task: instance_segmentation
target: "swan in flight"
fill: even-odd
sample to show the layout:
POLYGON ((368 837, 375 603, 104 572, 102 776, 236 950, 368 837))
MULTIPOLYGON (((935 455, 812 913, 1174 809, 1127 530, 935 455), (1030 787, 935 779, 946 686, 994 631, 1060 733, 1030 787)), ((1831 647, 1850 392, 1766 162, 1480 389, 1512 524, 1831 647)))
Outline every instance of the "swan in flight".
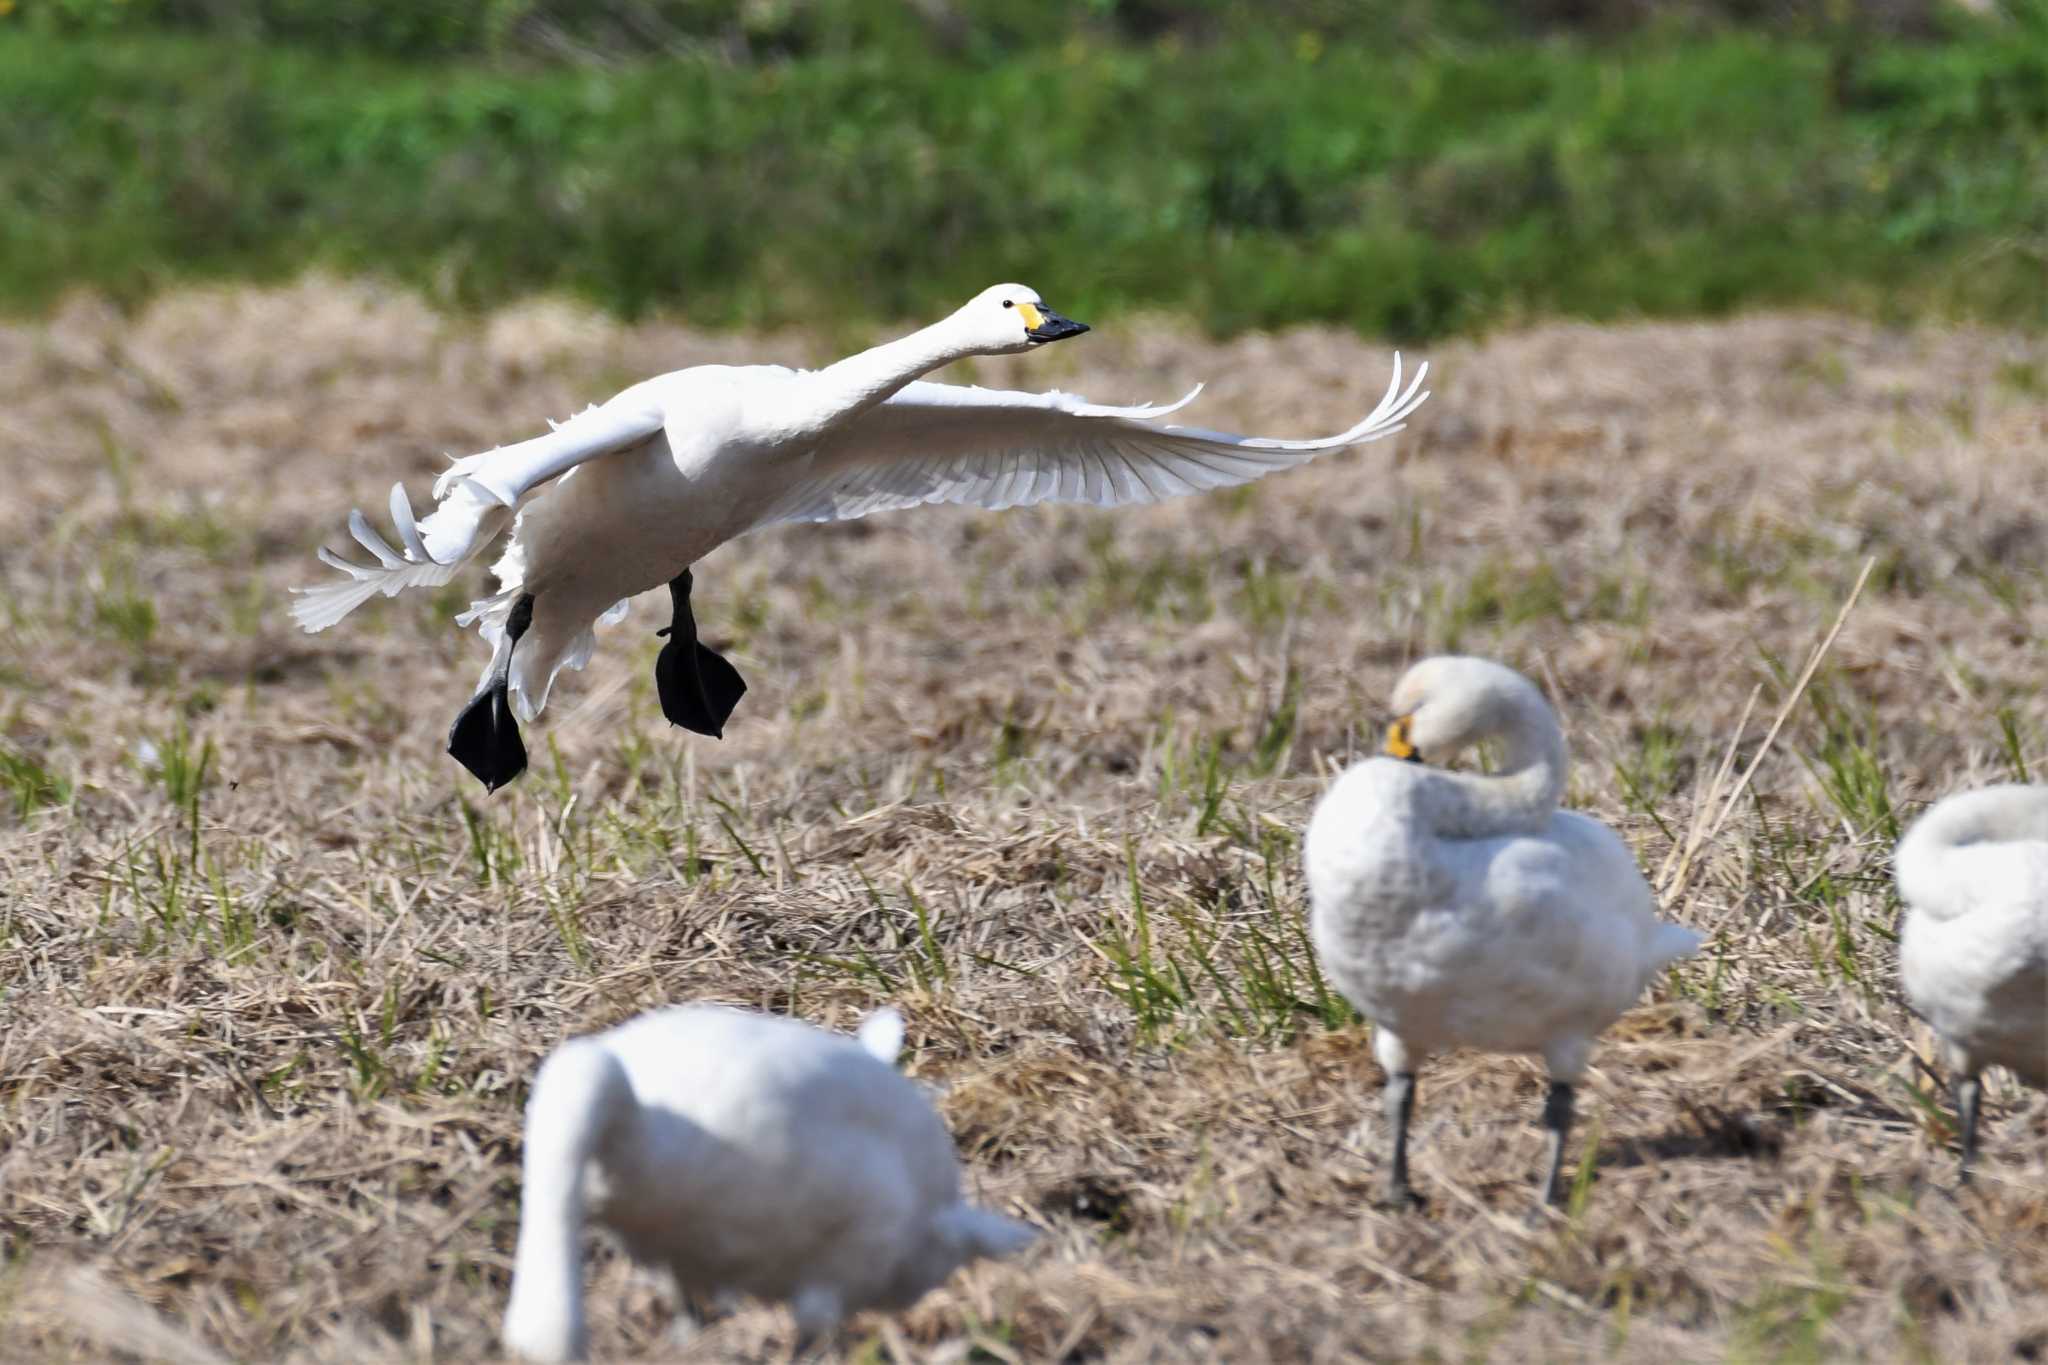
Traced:
POLYGON ((1961 1132, 1961 1180, 1968 1181, 1975 1154, 1982 1069, 2002 1064, 2032 1086, 2048 1088, 2048 785, 2000 785, 1950 796, 1934 804, 1899 841, 1893 858, 1898 891, 1907 908, 1900 943, 1900 972, 1906 998, 1942 1039, 1954 1071, 1961 1132))
POLYGON ((1539 1201, 1554 1203, 1574 1094, 1596 1036, 1630 1006, 1660 968, 1697 950, 1699 935, 1657 917, 1655 901, 1627 845, 1600 821, 1558 808, 1566 777, 1566 748, 1559 724, 1540 691, 1502 664, 1446 655, 1414 664, 1396 686, 1384 754, 1350 766, 1319 801, 1303 841, 1313 940, 1326 974, 1374 1026, 1374 1055, 1387 1074, 1383 1099, 1392 1142, 1383 1202, 1397 1208, 1418 1203, 1408 1183, 1407 1138, 1418 1064, 1430 1054, 1461 1046, 1543 1056, 1552 1080, 1542 1118, 1550 1141, 1539 1201), (1424 767, 1488 739, 1498 744, 1501 771, 1490 776, 1424 767))
POLYGON ((541 1066, 527 1106, 520 1216, 512 1285, 501 1337, 508 1351, 534 1361, 581 1360, 586 1349, 580 1240, 586 1216, 610 1230, 636 1261, 670 1271, 680 1294, 715 1298, 741 1292, 791 1304, 801 1337, 815 1340, 856 1310, 906 1308, 969 1260, 1015 1253, 1036 1236, 1030 1226, 964 1202, 951 1137, 919 1086, 893 1068, 904 1027, 893 1010, 871 1015, 853 1039, 786 1018, 718 1006, 682 1006, 640 1016, 610 1031, 564 1043, 541 1066))
POLYGON ((493 647, 477 693, 452 725, 448 751, 492 791, 516 777, 528 761, 517 724, 536 718, 561 667, 582 667, 594 647, 593 624, 618 621, 630 596, 667 583, 674 616, 655 668, 660 705, 670 723, 717 738, 747 686, 730 662, 698 641, 690 603, 693 563, 733 537, 776 523, 838 521, 934 502, 999 509, 1053 501, 1116 507, 1247 482, 1317 455, 1391 435, 1426 398, 1424 364, 1404 390, 1399 354, 1383 401, 1352 429, 1321 440, 1271 440, 1161 423, 1200 390, 1169 406, 1109 407, 1066 394, 1012 392, 925 382, 919 376, 962 357, 1020 352, 1089 330, 1049 308, 1035 289, 1008 283, 985 290, 941 322, 812 372, 765 365, 692 367, 642 382, 558 425, 549 434, 454 461, 434 484, 435 510, 417 521, 402 484, 390 493, 397 547, 354 510, 348 529, 374 562, 351 562, 322 547, 321 559, 344 576, 298 593, 292 615, 308 633, 329 628, 375 594, 448 583, 463 563, 510 525, 511 537, 494 570, 500 589, 459 616, 493 647))

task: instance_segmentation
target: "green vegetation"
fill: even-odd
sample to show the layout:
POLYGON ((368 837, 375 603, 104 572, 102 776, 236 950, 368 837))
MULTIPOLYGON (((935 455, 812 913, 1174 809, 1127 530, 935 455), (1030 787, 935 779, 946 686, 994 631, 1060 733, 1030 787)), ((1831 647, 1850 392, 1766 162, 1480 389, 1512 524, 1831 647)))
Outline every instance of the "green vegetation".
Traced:
MULTIPOLYGON (((1890 0, 1879 6, 1826 0, 1514 0, 988 0, 575 0, 139 0, 21 0, 19 18, 41 31, 89 34, 134 27, 216 33, 252 41, 303 43, 410 61, 458 59, 557 65, 652 56, 713 55, 724 61, 756 63, 876 49, 916 59, 936 52, 952 60, 985 63, 1070 42, 1219 44, 1271 33, 1305 35, 1315 42, 1362 34, 1397 43, 1500 41, 1564 32, 1614 36, 1655 24, 1670 32, 1740 24, 1784 34, 1855 40, 1873 36, 1926 37, 1940 32, 1964 8, 1942 0, 1890 0)), ((2019 18, 2038 10, 2037 0, 2002 0, 1994 7, 2019 18)))
POLYGON ((1077 313, 1155 305, 1192 311, 1217 330, 1324 319, 1398 337, 1426 336, 1526 314, 1683 314, 1789 301, 1981 313, 2036 325, 2048 320, 2048 10, 2022 6, 1996 19, 1945 18, 1917 33, 1668 23, 1610 31, 1546 28, 1488 5, 1346 7, 1293 0, 1255 25, 1237 6, 884 6, 861 0, 750 6, 675 0, 635 8, 662 23, 631 43, 619 10, 592 6, 576 23, 521 5, 71 3, 0 14, 0 305, 35 309, 77 282, 132 300, 179 278, 290 274, 311 265, 388 274, 457 306, 563 289, 628 315, 665 307, 712 325, 927 317, 998 276, 1032 279, 1077 313))

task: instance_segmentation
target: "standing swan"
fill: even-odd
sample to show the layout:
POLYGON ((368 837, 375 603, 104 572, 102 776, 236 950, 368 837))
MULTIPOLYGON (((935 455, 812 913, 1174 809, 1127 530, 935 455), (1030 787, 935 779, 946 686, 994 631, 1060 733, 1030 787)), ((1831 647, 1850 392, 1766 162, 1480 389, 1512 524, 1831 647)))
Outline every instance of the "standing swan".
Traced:
POLYGON ((610 1031, 562 1044, 539 1070, 527 1109, 519 1233, 502 1343, 517 1356, 550 1362, 581 1359, 586 1349, 580 1239, 586 1214, 615 1233, 634 1260, 669 1269, 680 1292, 713 1296, 735 1291, 791 1303, 801 1336, 816 1338, 861 1308, 906 1308, 968 1260, 1016 1252, 1035 1235, 1028 1226, 963 1202, 952 1139, 919 1087, 893 1069, 903 1025, 892 1010, 869 1017, 854 1040, 789 1019, 715 1006, 687 1006, 647 1014, 610 1031))
POLYGON ((1593 1039, 1631 1004, 1660 968, 1695 951, 1701 940, 1693 931, 1658 919, 1654 900, 1628 848, 1606 825, 1556 806, 1565 786, 1566 749, 1557 720, 1540 692, 1513 670, 1478 658, 1444 656, 1417 662, 1395 687, 1386 754, 1354 765, 1338 778, 1316 808, 1304 841, 1313 938, 1325 972, 1374 1026, 1374 1055, 1387 1074, 1384 1098, 1392 1145, 1383 1201, 1394 1208, 1417 1204, 1407 1176, 1407 1136, 1418 1064, 1430 1054, 1459 1046, 1544 1056, 1552 1078, 1543 1118, 1550 1145, 1539 1201, 1554 1203, 1576 1081, 1585 1068, 1593 1039), (1497 775, 1457 773, 1421 766, 1424 756, 1440 761, 1486 739, 1499 741, 1501 770, 1497 775))
POLYGON ((1900 944, 1900 971, 1906 998, 1942 1038, 1955 1074, 1961 1137, 1960 1178, 1967 1183, 1975 1156, 1982 1069, 2002 1064, 2032 1086, 2048 1088, 2048 785, 2001 785, 1949 796, 1933 805, 1900 840, 1893 859, 1899 893, 1907 908, 1900 944))
POLYGON ((940 323, 812 372, 773 366, 697 366, 642 382, 533 439, 458 460, 435 483, 436 510, 417 523, 402 484, 389 501, 401 548, 395 549, 355 510, 349 532, 377 561, 369 566, 319 552, 345 578, 301 591, 292 614, 308 633, 333 625, 373 595, 450 582, 459 566, 510 523, 513 535, 494 569, 501 589, 458 617, 494 647, 477 693, 452 726, 448 751, 493 791, 527 766, 517 722, 538 716, 561 666, 581 667, 594 647, 593 624, 618 621, 630 596, 667 583, 674 616, 655 668, 660 703, 669 722, 716 738, 747 686, 730 663, 698 641, 690 605, 691 565, 720 545, 751 530, 782 522, 844 520, 929 502, 999 508, 1055 501, 1117 506, 1243 483, 1330 451, 1393 434, 1423 400, 1424 365, 1404 391, 1398 354, 1385 398, 1360 424, 1325 440, 1273 440, 1156 423, 1195 397, 1167 406, 1107 407, 1058 392, 1035 394, 918 382, 921 375, 962 357, 1020 352, 1089 330, 1049 309, 1035 290, 1011 283, 987 289, 940 323), (555 489, 521 503, 551 479, 555 489))

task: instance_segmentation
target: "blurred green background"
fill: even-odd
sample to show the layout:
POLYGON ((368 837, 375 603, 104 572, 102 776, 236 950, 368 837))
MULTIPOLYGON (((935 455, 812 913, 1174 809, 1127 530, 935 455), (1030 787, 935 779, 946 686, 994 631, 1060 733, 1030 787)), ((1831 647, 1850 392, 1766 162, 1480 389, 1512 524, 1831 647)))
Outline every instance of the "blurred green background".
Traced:
POLYGON ((0 0, 0 308, 35 311, 79 283, 132 303, 180 279, 283 276, 311 266, 393 276, 456 308, 563 290, 629 316, 660 309, 711 324, 845 323, 932 316, 996 279, 1023 278, 1083 317, 1148 306, 1185 311, 1216 331, 1321 319, 1404 340, 1534 316, 1674 315, 1789 302, 2048 325, 2048 1, 1848 4, 1823 0, 1535 0, 1528 4, 1403 0, 1083 0, 479 0, 0 0))

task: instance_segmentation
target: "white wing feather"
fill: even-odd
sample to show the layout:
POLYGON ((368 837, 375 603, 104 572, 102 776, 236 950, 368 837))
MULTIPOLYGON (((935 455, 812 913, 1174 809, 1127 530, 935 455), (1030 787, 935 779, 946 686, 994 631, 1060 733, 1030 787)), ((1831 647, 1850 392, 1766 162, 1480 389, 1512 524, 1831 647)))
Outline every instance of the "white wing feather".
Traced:
POLYGON ((1429 394, 1420 387, 1429 366, 1422 365, 1404 390, 1399 354, 1381 403, 1357 425, 1335 436, 1309 440, 1280 440, 1156 423, 1193 399, 1199 388, 1171 406, 1110 407, 1058 392, 1024 393, 922 382, 912 383, 809 454, 807 466, 759 522, 838 521, 929 503, 967 504, 995 510, 1052 501, 1111 506, 1142 503, 1247 482, 1322 454, 1397 433, 1429 394))
POLYGON ((647 381, 554 427, 548 434, 455 461, 435 482, 436 511, 417 523, 402 484, 393 486, 389 508, 403 551, 395 550, 357 509, 347 519, 351 535, 377 562, 369 565, 352 562, 322 548, 319 558, 346 578, 295 591, 292 616, 309 634, 330 627, 377 593, 389 596, 411 587, 440 585, 452 581, 456 568, 502 529, 519 500, 535 487, 588 460, 627 449, 661 431, 663 412, 647 381))
MULTIPOLYGON (((1404 390, 1398 352, 1386 393, 1374 410, 1350 430, 1323 439, 1281 440, 1157 423, 1198 395, 1199 387, 1175 404, 1114 407, 1053 391, 1039 395, 917 381, 817 445, 766 473, 784 485, 754 524, 844 520, 927 503, 956 503, 998 509, 1054 501, 1110 506, 1136 504, 1242 483, 1306 462, 1318 454, 1391 436, 1430 395, 1420 387, 1429 367, 1422 365, 1404 390)), ((663 431, 663 377, 636 385, 556 426, 546 435, 454 461, 435 483, 436 509, 417 523, 403 487, 394 487, 389 508, 402 550, 394 549, 357 510, 348 517, 351 535, 377 562, 364 566, 321 549, 320 559, 345 577, 298 593, 292 615, 308 633, 333 625, 372 596, 449 582, 456 568, 505 527, 518 503, 532 489, 589 460, 631 448, 663 431)))

